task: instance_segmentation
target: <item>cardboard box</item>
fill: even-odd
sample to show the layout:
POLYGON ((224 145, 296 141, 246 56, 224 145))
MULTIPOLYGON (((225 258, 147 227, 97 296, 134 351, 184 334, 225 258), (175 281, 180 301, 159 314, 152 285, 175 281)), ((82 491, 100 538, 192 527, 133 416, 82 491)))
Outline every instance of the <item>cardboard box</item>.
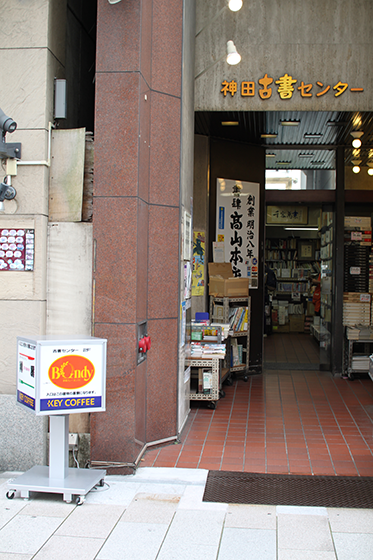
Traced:
POLYGON ((249 293, 249 278, 233 278, 232 268, 230 263, 208 263, 209 275, 209 294, 218 297, 247 297, 249 293))
POLYGON ((290 332, 304 332, 304 314, 300 315, 289 315, 289 320, 290 332))

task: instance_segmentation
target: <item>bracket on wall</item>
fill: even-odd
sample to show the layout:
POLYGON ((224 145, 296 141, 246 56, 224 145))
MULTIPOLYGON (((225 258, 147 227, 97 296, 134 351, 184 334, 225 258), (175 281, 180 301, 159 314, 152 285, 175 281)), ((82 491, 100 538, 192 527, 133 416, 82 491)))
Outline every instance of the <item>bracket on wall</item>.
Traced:
POLYGON ((0 158, 10 158, 21 159, 21 143, 11 143, 1 142, 0 140, 0 158))

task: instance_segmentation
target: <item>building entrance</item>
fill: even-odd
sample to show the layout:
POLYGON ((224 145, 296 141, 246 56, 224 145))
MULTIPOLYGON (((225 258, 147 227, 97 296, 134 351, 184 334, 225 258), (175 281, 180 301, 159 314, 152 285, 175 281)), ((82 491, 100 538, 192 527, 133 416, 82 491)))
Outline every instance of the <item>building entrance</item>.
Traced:
MULTIPOLYGON (((366 407, 365 397, 372 405, 373 389, 370 379, 360 378, 355 386, 331 372, 330 356, 340 354, 343 337, 342 300, 335 306, 335 285, 343 293, 343 276, 340 263, 335 258, 335 245, 343 246, 344 192, 353 156, 348 136, 353 126, 351 113, 347 124, 342 125, 342 115, 335 113, 315 113, 313 122, 311 113, 221 114, 196 114, 196 133, 206 139, 207 187, 210 197, 209 248, 214 240, 216 208, 214 194, 216 177, 251 180, 250 172, 262 181, 261 200, 264 209, 261 221, 263 249, 261 260, 263 293, 252 291, 252 299, 262 300, 251 317, 257 334, 265 309, 264 273, 266 261, 266 251, 284 250, 293 252, 276 260, 283 261, 276 279, 278 292, 292 292, 291 312, 302 306, 304 313, 288 313, 288 321, 279 320, 280 314, 287 314, 277 304, 277 326, 273 321, 271 334, 261 330, 261 373, 253 371, 246 383, 241 379, 234 379, 231 387, 225 387, 226 397, 218 402, 215 410, 208 409, 205 404, 192 404, 190 416, 181 436, 181 445, 150 451, 145 457, 145 464, 184 467, 276 473, 354 475, 368 473, 372 465, 372 453, 367 437, 373 421, 366 407), (264 189, 266 169, 276 171, 284 169, 301 169, 308 181, 308 188, 293 189, 264 189), (291 206, 296 206, 298 223, 268 223, 268 207, 286 208, 291 213, 291 206), (311 288, 322 275, 326 281, 321 299, 325 308, 315 311, 311 288), (358 449, 345 426, 351 421, 365 450, 365 459, 361 460, 358 449), (289 246, 267 247, 268 238, 292 240, 289 246), (288 233, 275 234, 276 228, 303 226, 308 230, 288 233), (296 261, 294 250, 301 256, 300 264, 288 266, 286 261, 296 261), (230 126, 221 126, 223 118, 237 124, 230 126), (259 147, 256 162, 248 156, 259 147), (311 138, 307 131, 315 130, 316 122, 318 134, 311 138), (307 216, 299 217, 301 207, 307 208, 307 216), (350 391, 357 410, 350 408, 350 391), (302 285, 309 283, 306 295, 302 285), (230 164, 223 162, 224 152, 230 164), (288 286, 293 283, 297 284, 296 290, 288 286), (293 316, 291 331, 289 314, 293 316), (309 278, 305 276, 309 264, 309 278)), ((259 345, 252 338, 251 347, 257 354, 259 345)), ((282 293, 278 300, 287 301, 282 293)), ((270 309, 270 320, 275 318, 270 309)))
MULTIPOLYGON (((299 369, 311 369, 316 366, 331 372, 331 352, 333 332, 333 296, 333 288, 335 284, 334 265, 334 214, 332 206, 323 206, 310 202, 318 198, 318 192, 313 192, 308 204, 297 203, 297 190, 293 191, 293 203, 290 197, 287 204, 266 204, 265 275, 265 315, 264 336, 269 337, 283 335, 281 339, 289 344, 290 340, 286 335, 291 335, 292 344, 279 345, 268 342, 265 347, 270 353, 270 359, 264 351, 264 363, 273 361, 272 366, 267 363, 266 367, 275 367, 276 362, 279 369, 299 367, 299 369), (313 359, 308 358, 311 353, 313 359), (283 350, 288 346, 287 352, 283 350)), ((278 185, 282 175, 292 185, 291 171, 282 172, 278 171, 275 176, 278 185)), ((293 172, 293 177, 304 175, 302 171, 293 172)), ((307 179, 303 181, 306 186, 307 179)))

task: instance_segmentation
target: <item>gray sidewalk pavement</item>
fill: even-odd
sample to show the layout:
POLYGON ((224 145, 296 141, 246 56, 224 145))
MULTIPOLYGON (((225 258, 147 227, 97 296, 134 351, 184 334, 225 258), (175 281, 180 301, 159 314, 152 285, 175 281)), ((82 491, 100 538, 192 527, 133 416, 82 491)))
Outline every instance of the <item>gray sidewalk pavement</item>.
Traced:
POLYGON ((161 468, 140 468, 133 476, 106 476, 104 487, 91 490, 82 506, 63 502, 61 494, 32 494, 28 502, 17 496, 12 500, 6 499, 7 480, 21 473, 0 473, 0 560, 240 560, 373 560, 373 510, 223 504, 219 503, 204 503, 202 499, 208 470, 161 468))

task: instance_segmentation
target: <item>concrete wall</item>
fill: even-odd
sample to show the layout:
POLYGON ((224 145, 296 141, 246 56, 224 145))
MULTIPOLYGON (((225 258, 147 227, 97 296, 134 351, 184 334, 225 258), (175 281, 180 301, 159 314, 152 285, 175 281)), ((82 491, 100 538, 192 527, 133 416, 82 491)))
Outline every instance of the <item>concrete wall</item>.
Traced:
MULTIPOLYGON (((17 191, 16 201, 5 202, 5 214, 0 215, 0 227, 35 228, 35 266, 33 272, 0 272, 0 312, 3 335, 0 342, 0 407, 2 411, 2 424, 8 426, 0 441, 1 453, 4 461, 0 468, 26 469, 36 463, 44 463, 46 452, 46 420, 39 418, 30 419, 28 414, 22 412, 15 404, 16 360, 16 336, 22 334, 44 334, 46 322, 46 262, 49 168, 45 165, 19 165, 17 175, 12 182, 17 191)), ((0 19, 3 23, 0 38, 0 88, 2 93, 1 108, 19 124, 15 133, 7 135, 7 142, 22 142, 22 162, 48 160, 48 123, 53 120, 53 99, 54 77, 63 77, 66 2, 58 0, 31 0, 28 4, 6 0, 0 4, 0 19)))
POLYGON ((196 75, 204 72, 196 81, 195 110, 334 110, 372 110, 371 95, 373 88, 373 75, 368 68, 373 54, 373 45, 371 39, 373 12, 373 3, 369 0, 253 0, 244 2, 241 11, 233 13, 226 7, 227 1, 208 2, 197 0, 197 18, 196 59, 196 75), (242 98, 239 92, 233 96, 229 93, 225 98, 221 92, 222 82, 236 80, 240 87, 241 81, 254 81, 258 89, 258 82, 266 73, 276 81, 286 73, 297 80, 296 89, 303 82, 313 84, 313 97, 302 98, 297 89, 291 99, 282 100, 277 92, 277 86, 273 83, 273 93, 270 99, 262 100, 256 91, 254 96, 242 98), (332 89, 327 94, 317 97, 316 93, 325 89, 316 85, 317 81, 333 87, 340 81, 349 83, 349 87, 363 87, 364 93, 354 93, 349 90, 336 98, 332 89), (225 61, 227 40, 233 40, 243 60, 236 66, 229 66, 225 61))
MULTIPOLYGON (((91 263, 91 226, 87 224, 75 224, 74 238, 64 230, 70 226, 56 224, 50 237, 49 254, 47 249, 48 229, 48 198, 50 177, 49 156, 50 124, 53 120, 54 78, 65 78, 65 49, 67 0, 30 0, 26 3, 3 0, 0 5, 0 19, 3 24, 0 36, 0 68, 1 108, 18 123, 18 129, 12 134, 7 134, 6 142, 21 142, 23 155, 17 166, 17 175, 11 178, 17 193, 16 200, 5 201, 5 213, 0 215, 0 228, 35 229, 35 248, 34 271, 26 272, 0 271, 0 317, 2 329, 0 344, 0 422, 8 427, 0 435, 0 469, 27 469, 35 464, 46 464, 47 419, 35 417, 16 404, 16 335, 32 335, 71 332, 76 328, 82 333, 90 334, 91 263), (71 263, 67 250, 71 242, 70 259, 74 259, 85 269, 77 284, 70 276, 70 282, 61 276, 58 267, 71 263), (63 306, 73 295, 80 305, 72 304, 70 315, 66 321, 66 310, 63 306), (47 276, 49 293, 48 320, 47 327, 47 276), (61 326, 61 312, 65 323, 61 326), (48 262, 53 264, 48 271, 48 262), (61 235, 55 235, 58 229, 61 235)), ((70 101, 80 103, 76 89, 70 101)), ((58 154, 52 150, 52 157, 58 158, 58 154)), ((79 270, 76 262, 72 268, 79 270)), ((78 0, 69 4, 79 5, 78 0)))

